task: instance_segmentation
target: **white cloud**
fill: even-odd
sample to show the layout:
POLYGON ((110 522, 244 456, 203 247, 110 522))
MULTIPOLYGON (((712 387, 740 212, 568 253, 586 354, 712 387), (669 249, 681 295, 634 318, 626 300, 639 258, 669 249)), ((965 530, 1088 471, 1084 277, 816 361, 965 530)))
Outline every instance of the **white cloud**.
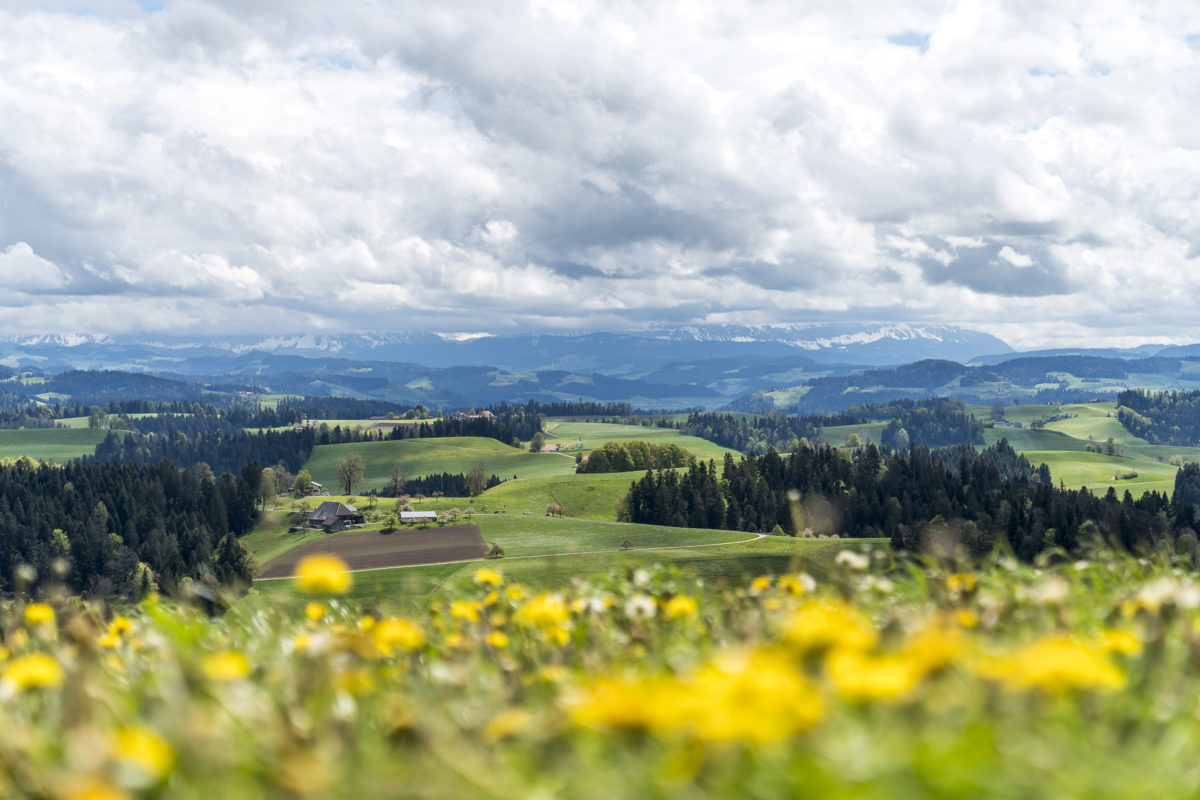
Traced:
POLYGON ((1019 253, 1009 246, 1005 245, 998 252, 998 256, 1013 266, 1020 268, 1027 268, 1033 266, 1035 262, 1033 258, 1022 253, 1019 253))
MULTIPOLYGON (((30 3, 0 13, 0 242, 17 243, 0 255, 0 275, 14 291, 52 293, 100 333, 134 326, 234 330, 352 329, 427 326, 450 330, 536 325, 557 296, 571 311, 545 323, 591 327, 702 320, 799 321, 823 314, 934 318, 1051 339, 1063 330, 1077 341, 1169 336, 1196 324, 1200 247, 1199 52, 1187 46, 1200 21, 1191 3, 1064 3, 1045 5, 874 1, 817 9, 784 2, 611 4, 591 0, 563 3, 467 2, 450 7, 347 2, 333 15, 317 0, 169 0, 158 13, 97 0, 86 15, 30 3), (132 317, 92 312, 100 297, 132 317)), ((5 326, 56 325, 27 302, 27 312, 5 326)))
POLYGON ((27 243, 22 241, 9 246, 0 253, 0 283, 9 291, 21 292, 60 289, 68 283, 68 279, 55 264, 37 255, 27 243))

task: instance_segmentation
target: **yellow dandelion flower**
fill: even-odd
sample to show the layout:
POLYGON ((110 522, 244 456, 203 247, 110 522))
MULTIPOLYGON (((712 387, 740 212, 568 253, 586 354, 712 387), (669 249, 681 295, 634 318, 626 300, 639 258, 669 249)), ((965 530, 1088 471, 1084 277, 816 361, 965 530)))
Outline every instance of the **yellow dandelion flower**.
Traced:
POLYGON ((248 658, 242 653, 234 651, 221 651, 206 655, 202 662, 202 668, 206 676, 211 680, 217 682, 229 682, 239 680, 246 677, 250 671, 250 664, 248 658))
POLYGON ((296 582, 299 589, 306 594, 344 594, 349 591, 353 584, 353 578, 346 563, 341 559, 331 554, 317 554, 303 558, 296 568, 296 582))
POLYGON ((314 621, 320 621, 326 614, 326 610, 324 606, 319 603, 311 602, 307 604, 305 612, 307 619, 314 621))
POLYGON ((375 681, 371 674, 366 669, 358 668, 335 674, 333 681, 334 689, 356 696, 366 694, 375 688, 375 681))
POLYGON ((978 579, 976 575, 972 573, 956 573, 951 575, 947 579, 947 587, 951 592, 959 594, 965 594, 974 591, 978 584, 978 579))
POLYGON ((130 796, 124 790, 103 778, 94 777, 70 786, 63 795, 64 800, 129 800, 130 796))
POLYGON ((308 649, 311 641, 309 634, 299 634, 292 639, 292 646, 294 651, 302 652, 308 649))
POLYGON ((1089 646, 1070 636, 1050 635, 1034 641, 1010 656, 983 658, 975 665, 976 672, 986 679, 995 681, 1013 691, 1041 690, 1061 694, 1075 689, 1109 691, 1122 688, 1126 682, 1125 674, 1108 659, 1107 654, 1099 648, 1089 646))
POLYGON ((108 633, 113 636, 119 638, 124 638, 132 635, 132 623, 130 619, 122 616, 116 616, 111 622, 108 628, 108 633))
POLYGON ((113 745, 113 755, 118 764, 135 769, 145 777, 155 782, 162 781, 172 773, 176 764, 176 758, 173 749, 161 735, 147 728, 139 726, 125 729, 117 733, 113 745))
POLYGON ((484 597, 483 602, 484 607, 490 607, 496 604, 499 600, 499 594, 496 590, 491 591, 484 597))
POLYGON ((487 635, 486 640, 489 645, 497 649, 503 649, 507 647, 509 643, 509 637, 502 631, 492 631, 487 635))
POLYGON ((941 671, 952 665, 963 653, 966 648, 964 636, 960 630, 943 625, 930 624, 909 637, 902 651, 912 664, 922 675, 941 671))
POLYGON ((901 700, 911 695, 920 684, 924 671, 916 660, 903 654, 888 654, 878 655, 849 650, 839 650, 831 653, 826 660, 826 669, 832 683, 842 697, 848 700, 857 702, 901 700))
POLYGON ((61 685, 63 678, 62 668, 54 658, 44 653, 33 653, 17 658, 10 662, 4 671, 2 679, 3 683, 18 691, 37 688, 55 688, 61 685))
POLYGON ((453 601, 451 608, 451 615, 456 618, 462 619, 473 624, 481 619, 481 607, 478 602, 470 601, 453 601))
POLYGON ((874 626, 854 608, 832 599, 806 601, 785 620, 783 631, 785 641, 802 652, 819 651, 831 649, 869 649, 874 646, 878 636, 874 626))
POLYGON ((526 710, 519 708, 512 708, 501 712, 492 719, 484 728, 484 738, 491 744, 517 735, 529 727, 532 717, 526 710))
POLYGON ((954 613, 954 621, 960 626, 964 628, 975 628, 979 626, 981 620, 977 613, 969 609, 960 609, 954 613))
POLYGON ((370 615, 365 615, 358 621, 358 629, 363 632, 369 632, 373 628, 377 621, 370 615))
POLYGON ((1138 655, 1142 650, 1142 643, 1132 632, 1120 630, 1106 630, 1101 638, 1100 646, 1105 652, 1116 653, 1124 655, 1138 655))
POLYGON ((55 611, 50 605, 43 603, 30 603, 25 610, 25 620, 27 624, 31 626, 53 625, 55 621, 55 611))
POLYGON ((695 619, 698 615, 698 606, 696 602, 693 598, 686 596, 680 595, 672 598, 666 604, 664 608, 664 617, 669 620, 674 620, 680 618, 695 619))
POLYGON ((565 625, 571 617, 566 601, 562 596, 557 594, 543 593, 532 598, 519 609, 516 614, 516 619, 519 624, 547 632, 565 625))
POLYGON ((712 662, 687 675, 637 678, 627 676, 602 678, 566 702, 571 719, 580 726, 647 731, 659 736, 716 742, 727 741, 773 742, 805 732, 820 720, 824 711, 818 690, 786 657, 765 651, 737 651, 720 654, 712 662))
POLYGON ((480 568, 474 572, 474 580, 478 583, 489 586, 500 586, 503 582, 502 575, 496 570, 489 568, 480 568))
POLYGON ((752 582, 750 586, 750 592, 755 595, 761 594, 770 588, 772 581, 771 577, 765 575, 756 577, 752 582))
POLYGON ((391 656, 396 649, 411 652, 421 648, 426 640, 421 628, 415 623, 409 620, 401 618, 388 618, 377 623, 373 629, 373 637, 375 645, 384 656, 391 656))
POLYGON ((527 592, 525 588, 519 584, 513 584, 505 588, 505 598, 511 601, 520 602, 526 597, 527 592))
POLYGON ((794 596, 800 596, 812 592, 815 588, 815 583, 809 575, 805 574, 800 574, 796 575, 787 575, 781 576, 776 584, 788 594, 794 596))

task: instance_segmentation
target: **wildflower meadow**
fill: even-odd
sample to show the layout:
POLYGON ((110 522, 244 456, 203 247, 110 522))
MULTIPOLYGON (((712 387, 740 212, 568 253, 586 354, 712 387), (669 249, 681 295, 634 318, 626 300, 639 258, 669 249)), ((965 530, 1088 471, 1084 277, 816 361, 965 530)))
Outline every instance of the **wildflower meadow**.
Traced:
POLYGON ((396 614, 385 599, 363 604, 345 599, 354 577, 333 557, 302 564, 291 593, 245 596, 223 609, 156 598, 120 609, 56 594, 7 602, 0 617, 0 796, 100 800, 124 798, 393 797, 596 798, 633 797, 1161 797, 1193 795, 1200 785, 1200 605, 1200 584, 1171 565, 1115 556, 1027 567, 1003 558, 979 571, 954 572, 931 563, 898 566, 885 552, 850 553, 821 583, 802 573, 760 577, 742 584, 708 585, 667 566, 628 567, 551 592, 510 582, 499 567, 478 568, 472 585, 435 596, 422 613, 396 614))

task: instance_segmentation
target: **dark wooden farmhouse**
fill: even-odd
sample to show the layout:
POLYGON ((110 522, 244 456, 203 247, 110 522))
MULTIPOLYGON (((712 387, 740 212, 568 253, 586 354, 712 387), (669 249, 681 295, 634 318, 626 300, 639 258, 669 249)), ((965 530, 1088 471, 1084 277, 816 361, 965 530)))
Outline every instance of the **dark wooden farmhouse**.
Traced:
POLYGON ((309 517, 309 526, 322 529, 328 532, 341 531, 354 524, 361 524, 365 522, 365 517, 355 507, 338 502, 328 501, 318 506, 309 517))

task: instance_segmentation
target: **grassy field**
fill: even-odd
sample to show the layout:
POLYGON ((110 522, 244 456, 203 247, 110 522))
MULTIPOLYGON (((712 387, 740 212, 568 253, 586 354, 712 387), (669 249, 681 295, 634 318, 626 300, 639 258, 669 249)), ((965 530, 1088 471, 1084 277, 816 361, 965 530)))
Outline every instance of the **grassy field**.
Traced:
POLYGON ((851 434, 857 434, 863 443, 872 442, 876 444, 880 443, 883 431, 889 423, 880 421, 856 425, 828 426, 822 429, 821 438, 827 443, 833 446, 840 446, 844 444, 851 434))
POLYGON ((687 450, 703 460, 715 459, 720 461, 727 452, 737 453, 703 439, 685 435, 674 429, 615 424, 549 420, 543 424, 547 443, 556 443, 561 449, 580 440, 585 455, 606 442, 638 440, 656 443, 673 443, 687 450))
POLYGON ((491 508, 506 508, 511 513, 530 512, 541 515, 549 504, 556 503, 564 507, 569 516, 587 519, 615 521, 617 502, 628 492, 630 484, 645 474, 637 472, 603 474, 587 474, 526 478, 506 481, 482 494, 474 503, 487 505, 491 508))
MULTIPOLYGON (((483 513, 474 516, 471 521, 478 525, 486 541, 502 545, 509 558, 599 552, 619 552, 623 542, 629 541, 635 548, 655 548, 743 541, 754 535, 740 532, 667 527, 528 515, 483 513)), ((306 532, 294 534, 287 533, 289 523, 285 514, 274 512, 242 540, 262 564, 304 542, 328 534, 306 532)))
POLYGON ((383 489, 392 468, 398 465, 412 478, 433 474, 468 472, 477 461, 482 461, 487 472, 505 478, 574 474, 574 463, 571 457, 552 453, 534 454, 502 444, 494 439, 479 437, 449 437, 317 446, 306 466, 314 480, 331 488, 337 487, 336 468, 339 461, 350 453, 359 453, 365 462, 365 479, 355 490, 383 489))
MULTIPOLYGON (((758 540, 721 546, 620 551, 559 556, 508 558, 490 561, 485 564, 501 570, 506 577, 538 591, 564 590, 581 580, 619 570, 631 571, 639 567, 668 563, 680 569, 684 574, 712 585, 746 586, 755 576, 785 574, 793 562, 820 581, 834 573, 836 554, 847 549, 856 550, 888 547, 885 540, 815 539, 793 539, 789 537, 767 537, 758 540)), ((350 596, 362 600, 385 598, 391 603, 399 603, 413 611, 423 608, 438 594, 460 591, 469 587, 481 562, 462 563, 389 569, 358 573, 350 596)), ((289 581, 257 582, 256 589, 269 594, 293 591, 289 581)))
MULTIPOLYGON (((1047 463, 1055 482, 1069 488, 1086 487, 1093 492, 1104 493, 1111 485, 1121 494, 1127 489, 1136 497, 1150 490, 1171 493, 1177 468, 1168 462, 1176 456, 1186 461, 1200 461, 1200 448, 1155 446, 1129 434, 1116 419, 1114 403, 1093 404, 1009 406, 1005 408, 1005 419, 1020 423, 1025 427, 997 426, 985 430, 985 440, 988 446, 1004 438, 1035 465, 1047 463), (1040 431, 1028 426, 1034 421, 1060 415, 1064 411, 1070 414, 1069 418, 1047 423, 1040 431), (1105 453, 1109 437, 1113 440, 1114 455, 1105 453), (1137 472, 1134 478, 1120 477, 1137 472), (1095 452, 1086 452, 1089 447, 1095 448, 1095 452)), ((968 411, 985 413, 990 419, 990 409, 970 406, 968 411)))
POLYGON ((74 428, 0 430, 0 458, 17 458, 24 456, 38 460, 50 459, 61 463, 71 459, 93 454, 97 445, 107 436, 108 431, 84 428, 74 428))
MULTIPOLYGON (((799 567, 818 577, 828 574, 836 554, 852 540, 773 537, 757 538, 751 533, 668 527, 508 513, 478 513, 472 518, 487 542, 502 545, 506 555, 500 562, 508 574, 535 588, 565 587, 578 577, 605 571, 615 566, 630 566, 657 561, 672 562, 705 579, 740 582, 759 574, 779 574, 788 569, 794 558, 799 567)), ((479 562, 373 570, 359 575, 354 595, 365 599, 382 594, 390 599, 421 604, 443 584, 467 581, 479 562)), ((278 511, 267 514, 261 524, 242 540, 263 564, 299 545, 328 534, 309 532, 288 533, 289 516, 278 511)), ((256 584, 259 591, 271 593, 290 590, 288 581, 267 581, 256 584)), ((421 504, 438 511, 450 505, 466 506, 462 498, 443 498, 421 504)), ((871 544, 886 547, 884 540, 860 540, 871 544)), ((481 498, 475 499, 476 508, 481 508, 481 498)), ((320 499, 347 500, 343 496, 320 499)))

